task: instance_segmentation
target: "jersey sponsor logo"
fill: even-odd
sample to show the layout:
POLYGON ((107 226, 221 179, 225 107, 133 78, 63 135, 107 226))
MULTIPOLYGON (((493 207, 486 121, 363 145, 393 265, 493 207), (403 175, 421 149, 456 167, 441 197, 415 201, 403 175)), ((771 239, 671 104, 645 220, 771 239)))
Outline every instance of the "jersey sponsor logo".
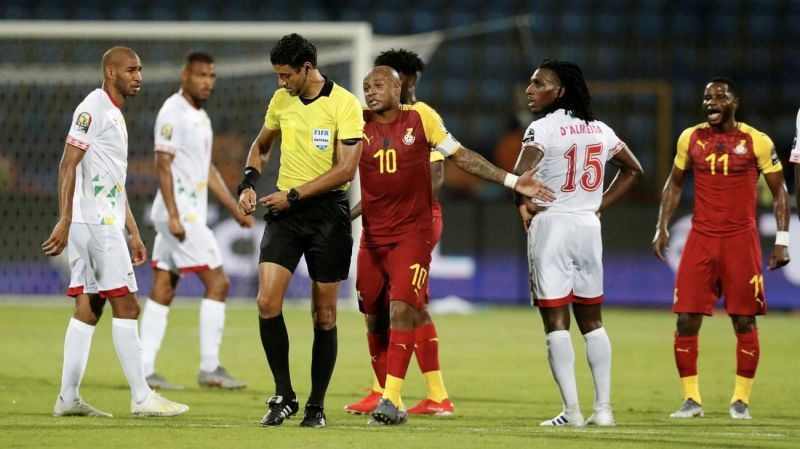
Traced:
POLYGON ((747 150, 746 145, 746 140, 742 139, 743 140, 740 140, 738 145, 733 149, 733 152, 738 155, 742 155, 746 154, 747 150))
POLYGON ((407 145, 412 145, 415 141, 415 137, 413 134, 413 128, 407 128, 406 133, 402 139, 403 143, 407 145))
POLYGON ((771 150, 771 159, 772 165, 775 165, 779 164, 779 160, 775 147, 773 146, 771 150))
POLYGON ((171 140, 173 133, 173 128, 171 124, 166 123, 162 125, 162 126, 159 133, 162 138, 166 140, 171 140))
POLYGON ((324 151, 330 145, 331 141, 331 132, 329 129, 319 128, 315 128, 312 132, 312 139, 315 146, 320 150, 324 151))
POLYGON ((92 119, 91 115, 87 112, 81 112, 78 116, 74 125, 73 128, 78 131, 83 133, 87 133, 91 123, 92 119))

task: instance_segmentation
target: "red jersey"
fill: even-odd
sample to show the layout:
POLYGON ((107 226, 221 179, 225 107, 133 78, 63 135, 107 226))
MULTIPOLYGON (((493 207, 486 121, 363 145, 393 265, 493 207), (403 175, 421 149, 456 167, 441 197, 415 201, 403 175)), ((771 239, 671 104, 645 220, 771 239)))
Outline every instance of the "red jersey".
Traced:
POLYGON ((359 164, 363 229, 362 244, 366 246, 377 246, 397 243, 410 233, 430 237, 432 230, 430 156, 431 151, 439 151, 447 156, 459 150, 460 144, 449 134, 440 121, 424 107, 403 105, 398 117, 392 123, 382 124, 375 121, 373 113, 368 110, 364 111, 365 126, 363 142, 364 146, 359 164))
POLYGON ((694 171, 695 185, 695 199, 692 229, 701 234, 712 237, 727 237, 755 229, 756 186, 760 172, 765 174, 782 171, 782 167, 775 151, 774 145, 769 137, 741 121, 735 130, 728 133, 715 133, 706 122, 684 130, 679 139, 674 164, 678 169, 694 171))

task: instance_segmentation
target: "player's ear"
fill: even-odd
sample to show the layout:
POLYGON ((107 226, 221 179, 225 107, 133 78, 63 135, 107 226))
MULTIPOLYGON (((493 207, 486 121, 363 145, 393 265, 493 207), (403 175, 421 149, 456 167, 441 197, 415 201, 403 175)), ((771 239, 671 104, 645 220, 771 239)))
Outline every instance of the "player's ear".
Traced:
POLYGON ((558 96, 558 98, 560 98, 564 96, 565 92, 565 88, 563 85, 559 87, 558 96))

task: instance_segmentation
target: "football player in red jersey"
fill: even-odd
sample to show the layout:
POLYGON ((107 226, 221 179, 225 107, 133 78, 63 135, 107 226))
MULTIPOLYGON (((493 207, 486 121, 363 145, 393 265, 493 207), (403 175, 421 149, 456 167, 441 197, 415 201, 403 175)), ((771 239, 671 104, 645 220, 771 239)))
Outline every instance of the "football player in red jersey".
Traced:
POLYGON ((363 217, 363 231, 358 258, 357 283, 360 310, 366 315, 368 343, 374 371, 384 390, 381 400, 372 413, 375 424, 403 424, 407 415, 399 396, 414 346, 417 311, 422 307, 426 294, 431 249, 432 225, 429 152, 438 151, 455 162, 460 168, 490 181, 501 183, 523 195, 549 201, 553 199, 552 190, 532 178, 535 168, 518 177, 494 166, 476 153, 462 147, 446 130, 439 120, 428 109, 400 105, 400 78, 395 70, 386 66, 377 66, 370 71, 364 81, 364 91, 369 111, 365 111, 364 148, 359 164, 362 200, 350 215, 355 217, 360 209, 363 217))
POLYGON ((735 387, 729 411, 733 419, 750 419, 749 400, 760 351, 755 316, 766 313, 760 242, 755 220, 756 186, 759 175, 763 174, 773 197, 773 206, 778 230, 776 240, 768 261, 768 268, 772 271, 789 263, 789 200, 780 163, 772 141, 767 135, 736 119, 735 113, 739 105, 738 90, 730 79, 714 78, 706 85, 702 105, 708 121, 686 129, 679 137, 674 165, 663 191, 656 231, 652 244, 656 256, 664 261, 669 238, 667 226, 679 202, 686 172, 693 169, 695 182, 695 199, 692 227, 683 250, 676 277, 673 310, 678 316, 674 344, 674 355, 684 391, 684 402, 671 418, 690 418, 703 416, 697 371, 698 336, 704 315, 712 315, 712 308, 721 295, 725 297, 725 309, 731 318, 737 341, 736 355, 737 367, 735 387))

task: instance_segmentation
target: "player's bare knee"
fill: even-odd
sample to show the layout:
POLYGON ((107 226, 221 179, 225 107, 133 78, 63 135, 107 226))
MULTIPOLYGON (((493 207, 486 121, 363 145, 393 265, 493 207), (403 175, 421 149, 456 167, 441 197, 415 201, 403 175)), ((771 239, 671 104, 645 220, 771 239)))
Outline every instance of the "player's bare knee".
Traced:
POLYGON ((419 309, 415 311, 415 323, 417 327, 428 324, 432 323, 432 319, 428 310, 427 306, 424 306, 419 309))
POLYGON ((389 318, 391 327, 395 329, 408 330, 413 330, 415 327, 415 320, 416 310, 410 304, 400 301, 395 300, 390 302, 390 311, 389 318))
POLYGON ((229 288, 230 283, 228 277, 223 275, 215 279, 206 286, 206 290, 205 297, 222 301, 224 301, 227 296, 229 288))
POLYGON ((312 312, 312 316, 313 324, 315 329, 329 330, 336 326, 336 307, 326 306, 324 307, 315 307, 312 312))
POLYGON ((693 336, 698 334, 702 323, 702 315, 698 314, 678 313, 676 324, 676 331, 679 336, 693 336))
POLYGON ((733 325, 735 333, 747 333, 751 332, 756 329, 756 320, 755 316, 732 315, 731 318, 733 325))
POLYGON ((257 298, 257 303, 259 314, 261 318, 271 318, 280 315, 282 311, 282 302, 275 298, 271 298, 266 295, 259 294, 257 298))
POLYGON ((112 308, 112 313, 115 318, 124 319, 138 319, 140 312, 140 307, 135 294, 131 293, 126 296, 121 297, 109 298, 112 308))

